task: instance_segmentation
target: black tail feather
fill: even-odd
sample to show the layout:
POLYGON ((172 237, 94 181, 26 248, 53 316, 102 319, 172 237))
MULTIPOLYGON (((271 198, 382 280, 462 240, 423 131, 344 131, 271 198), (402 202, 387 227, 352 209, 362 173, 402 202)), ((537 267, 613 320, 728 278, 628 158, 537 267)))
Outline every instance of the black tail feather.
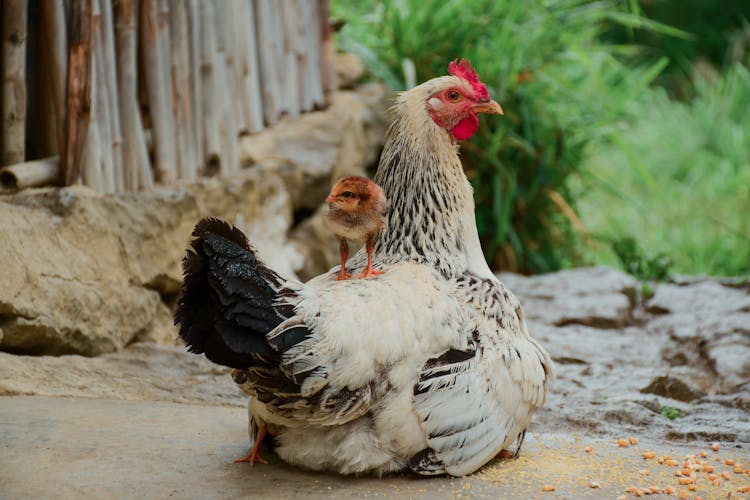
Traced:
POLYGON ((180 326, 179 334, 193 353, 204 353, 213 362, 235 368, 246 369, 263 356, 268 359, 279 360, 279 353, 270 346, 265 335, 285 319, 274 307, 277 291, 283 280, 259 261, 243 233, 238 229, 218 219, 206 218, 198 223, 193 232, 192 248, 183 260, 184 283, 179 296, 174 322, 180 326))

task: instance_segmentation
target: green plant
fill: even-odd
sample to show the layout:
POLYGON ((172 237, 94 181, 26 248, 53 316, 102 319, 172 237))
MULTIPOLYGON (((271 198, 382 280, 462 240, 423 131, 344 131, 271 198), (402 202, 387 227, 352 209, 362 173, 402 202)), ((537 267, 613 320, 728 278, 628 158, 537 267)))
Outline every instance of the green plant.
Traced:
POLYGON ((625 66, 617 57, 624 49, 603 43, 598 38, 608 22, 625 22, 655 30, 661 26, 625 12, 615 1, 551 0, 533 2, 482 0, 385 0, 332 4, 333 12, 347 21, 337 41, 343 49, 359 54, 373 74, 396 90, 445 73, 448 61, 461 56, 471 60, 494 97, 506 111, 505 119, 484 120, 478 134, 461 149, 464 166, 475 190, 477 224, 486 256, 493 267, 524 272, 545 272, 580 263, 585 232, 579 219, 569 179, 579 172, 588 145, 612 134, 630 102, 638 97, 666 64, 665 59, 645 65, 625 66))
POLYGON ((671 420, 674 420, 678 418, 682 418, 687 415, 680 409, 668 406, 663 406, 659 409, 659 413, 663 416, 671 420))
POLYGON ((637 101, 629 103, 629 118, 618 133, 611 136, 611 141, 592 144, 582 172, 586 181, 579 186, 579 207, 582 220, 590 230, 595 243, 588 257, 598 264, 616 265, 620 259, 616 251, 600 243, 615 241, 631 235, 637 239, 643 256, 669 255, 673 261, 672 270, 677 273, 733 276, 750 275, 750 179, 750 122, 746 115, 750 105, 750 70, 736 63, 725 74, 695 81, 696 95, 690 103, 671 100, 663 89, 656 88, 644 93, 637 101))
POLYGON ((631 237, 624 237, 613 242, 612 247, 625 270, 640 281, 664 281, 670 279, 670 268, 673 264, 672 259, 665 254, 661 253, 654 255, 645 255, 638 245, 635 239, 631 237))

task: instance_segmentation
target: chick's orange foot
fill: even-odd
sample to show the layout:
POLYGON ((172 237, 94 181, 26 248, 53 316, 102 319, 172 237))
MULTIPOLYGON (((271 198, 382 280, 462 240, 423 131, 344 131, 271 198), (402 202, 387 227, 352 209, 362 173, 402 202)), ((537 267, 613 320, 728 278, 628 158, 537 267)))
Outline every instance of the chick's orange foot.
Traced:
POLYGON ((367 268, 360 274, 356 276, 357 279, 361 279, 373 277, 380 275, 385 274, 385 271, 380 271, 373 268, 367 268))
POLYGON ((343 271, 339 273, 336 279, 337 281, 341 281, 346 280, 352 278, 352 274, 343 271))

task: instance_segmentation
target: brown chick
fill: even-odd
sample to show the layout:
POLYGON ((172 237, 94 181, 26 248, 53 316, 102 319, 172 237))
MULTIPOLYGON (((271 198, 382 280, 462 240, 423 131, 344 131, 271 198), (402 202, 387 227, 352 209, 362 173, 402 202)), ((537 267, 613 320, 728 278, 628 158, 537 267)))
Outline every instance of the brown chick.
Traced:
POLYGON ((387 201, 382 189, 372 181, 366 178, 353 176, 340 179, 333 187, 326 200, 329 205, 329 211, 326 218, 326 223, 339 240, 341 259, 341 270, 336 280, 345 280, 352 276, 346 272, 346 263, 349 253, 348 240, 360 243, 365 243, 368 261, 366 269, 356 278, 365 278, 383 274, 384 271, 377 271, 372 266, 372 256, 374 251, 375 239, 385 226, 385 216, 387 212, 387 201))

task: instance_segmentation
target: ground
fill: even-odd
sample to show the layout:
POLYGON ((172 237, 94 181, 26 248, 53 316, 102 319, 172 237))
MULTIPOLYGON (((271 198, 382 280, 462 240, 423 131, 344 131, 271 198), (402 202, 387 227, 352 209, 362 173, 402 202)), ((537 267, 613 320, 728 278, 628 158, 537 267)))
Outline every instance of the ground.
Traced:
POLYGON ((21 356, 0 352, 0 498, 156 497, 207 498, 246 496, 262 498, 341 498, 364 497, 413 498, 599 498, 636 497, 627 488, 671 487, 685 498, 750 498, 739 489, 750 485, 750 377, 750 292, 745 285, 704 280, 687 280, 656 286, 653 297, 643 297, 641 285, 628 276, 610 269, 583 269, 530 278, 501 274, 501 279, 521 298, 530 330, 550 352, 558 374, 546 404, 535 416, 519 458, 498 460, 465 478, 420 478, 407 474, 378 478, 351 478, 307 472, 289 467, 271 455, 268 465, 235 464, 232 460, 245 454, 251 444, 247 434, 246 397, 236 388, 226 370, 185 351, 183 347, 137 342, 122 351, 91 358, 79 356, 21 356), (721 481, 715 486, 701 465, 695 465, 695 492, 679 482, 686 454, 705 461, 721 481), (621 447, 616 441, 632 437, 639 443, 621 447), (644 460, 643 453, 654 450, 654 458, 644 460))

